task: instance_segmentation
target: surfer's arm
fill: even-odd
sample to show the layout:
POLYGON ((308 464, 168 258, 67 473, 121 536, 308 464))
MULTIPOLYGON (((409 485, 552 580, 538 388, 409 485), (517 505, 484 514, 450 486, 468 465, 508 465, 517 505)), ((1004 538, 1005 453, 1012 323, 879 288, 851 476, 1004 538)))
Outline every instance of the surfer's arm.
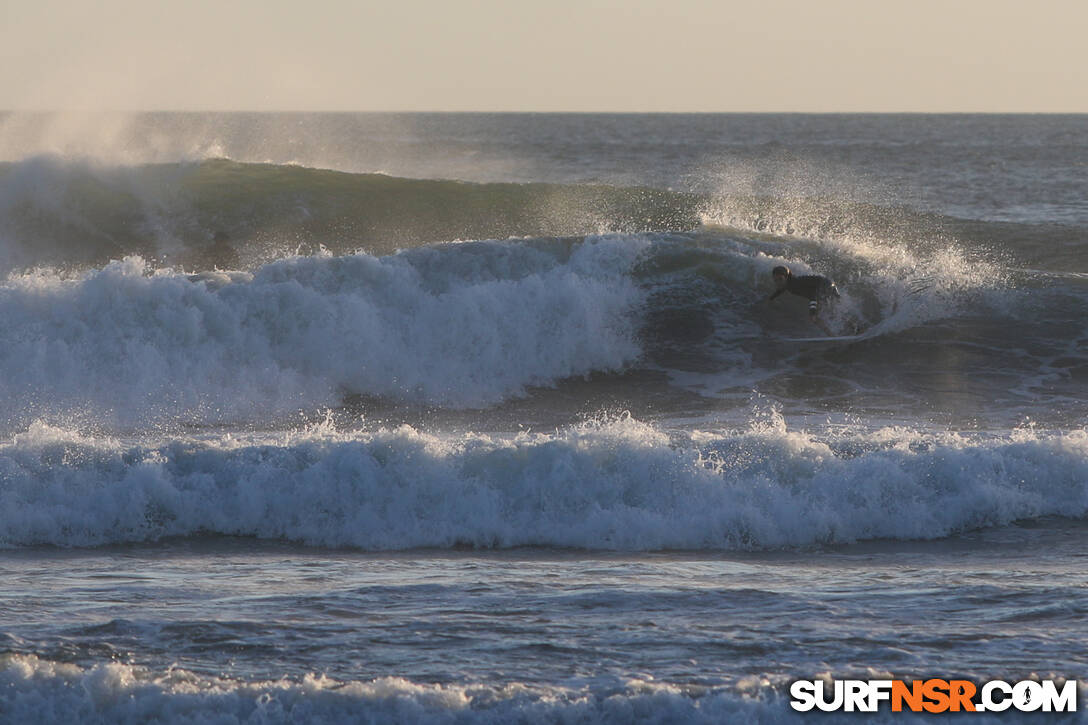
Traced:
POLYGON ((768 301, 772 301, 782 294, 787 289, 783 288, 775 291, 768 299, 768 301))

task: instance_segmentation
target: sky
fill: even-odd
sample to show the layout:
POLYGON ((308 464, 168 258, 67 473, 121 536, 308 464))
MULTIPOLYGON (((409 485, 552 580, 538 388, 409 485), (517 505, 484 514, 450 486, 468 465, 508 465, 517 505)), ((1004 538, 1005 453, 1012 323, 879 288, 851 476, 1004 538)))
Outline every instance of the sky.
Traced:
POLYGON ((1077 0, 298 0, 0 0, 0 110, 490 111, 767 112, 1088 112, 1088 2, 1077 0))

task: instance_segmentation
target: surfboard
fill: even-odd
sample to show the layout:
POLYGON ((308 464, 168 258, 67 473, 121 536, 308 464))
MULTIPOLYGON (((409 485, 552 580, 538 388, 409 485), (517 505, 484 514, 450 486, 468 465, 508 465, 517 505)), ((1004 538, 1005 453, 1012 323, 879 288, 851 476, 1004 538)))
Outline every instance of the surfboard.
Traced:
POLYGON ((812 337, 804 338, 779 338, 784 341, 791 342, 823 342, 842 341, 863 339, 863 335, 859 334, 860 335, 834 336, 812 337))
POLYGON ((829 342, 858 341, 880 336, 885 330, 887 320, 876 324, 861 330, 852 335, 810 337, 798 338, 778 338, 784 341, 791 342, 829 342))

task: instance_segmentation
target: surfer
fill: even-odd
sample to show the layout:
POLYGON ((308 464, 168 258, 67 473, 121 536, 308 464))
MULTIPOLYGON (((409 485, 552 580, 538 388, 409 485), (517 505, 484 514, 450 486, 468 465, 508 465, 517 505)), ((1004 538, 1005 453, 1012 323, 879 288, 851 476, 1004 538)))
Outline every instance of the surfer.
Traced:
POLYGON ((833 281, 826 277, 819 275, 812 275, 794 276, 787 266, 777 266, 771 271, 777 290, 770 296, 769 300, 773 300, 785 292, 804 297, 809 300, 809 321, 817 326, 829 336, 834 335, 824 321, 818 317, 820 305, 840 297, 839 293, 833 281))
POLYGON ((217 231, 214 235, 212 244, 208 250, 207 255, 208 261, 215 270, 237 270, 240 266, 240 260, 237 252, 230 243, 230 236, 225 231, 217 231))

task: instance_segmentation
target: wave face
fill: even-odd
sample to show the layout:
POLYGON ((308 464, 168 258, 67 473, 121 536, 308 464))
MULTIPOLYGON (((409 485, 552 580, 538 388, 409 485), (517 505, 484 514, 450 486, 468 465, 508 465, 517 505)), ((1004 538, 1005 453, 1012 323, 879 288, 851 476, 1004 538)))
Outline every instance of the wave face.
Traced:
POLYGON ((221 159, 196 162, 114 167, 94 161, 45 156, 0 164, 0 267, 8 269, 38 266, 100 265, 131 254, 190 269, 249 267, 292 252, 325 249, 340 253, 363 249, 380 255, 430 242, 592 234, 597 232, 685 229, 699 225, 702 197, 653 189, 590 185, 486 183, 397 178, 379 174, 353 174, 288 165, 244 164, 221 159), (230 237, 228 255, 214 243, 217 234, 230 237))
POLYGON ((742 186, 694 190, 601 184, 481 182, 402 178, 374 173, 351 173, 289 165, 241 163, 224 159, 118 166, 95 160, 54 156, 38 156, 0 164, 0 272, 46 266, 68 269, 98 266, 134 254, 155 263, 191 270, 253 268, 290 254, 327 250, 340 255, 361 250, 380 255, 435 242, 600 234, 692 231, 710 224, 793 239, 854 240, 902 245, 939 240, 986 248, 1019 260, 1025 266, 1061 271, 1080 264, 1081 227, 1045 222, 978 221, 911 209, 894 202, 832 197, 806 188, 787 188, 764 193, 742 186))
POLYGON ((1088 279, 1078 273, 1023 268, 1003 254, 944 237, 899 240, 847 233, 815 237, 762 233, 751 229, 707 226, 696 233, 659 239, 635 271, 648 293, 640 329, 645 364, 659 366, 674 385, 708 398, 746 407, 754 391, 783 402, 790 412, 856 412, 888 418, 947 421, 957 427, 1017 426, 1030 419, 1048 425, 1079 426, 1088 414, 1082 393, 1088 374, 1084 320, 1088 314, 1088 279), (807 322, 805 300, 788 294, 769 302, 771 269, 783 263, 797 274, 825 274, 837 281, 842 296, 821 315, 836 335, 864 334, 855 341, 832 343, 794 341, 823 335, 807 322))
POLYGON ((177 440, 152 447, 88 438, 38 424, 0 449, 3 478, 0 541, 6 546, 90 546, 205 534, 235 535, 377 551, 420 548, 545 546, 616 550, 760 550, 848 543, 863 539, 933 539, 972 529, 1047 516, 1084 517, 1088 512, 1088 433, 1038 434, 1025 429, 1008 436, 927 433, 895 428, 828 436, 788 430, 782 419, 773 413, 744 431, 670 433, 629 418, 585 424, 551 434, 437 436, 409 428, 338 434, 326 427, 265 442, 177 440))

